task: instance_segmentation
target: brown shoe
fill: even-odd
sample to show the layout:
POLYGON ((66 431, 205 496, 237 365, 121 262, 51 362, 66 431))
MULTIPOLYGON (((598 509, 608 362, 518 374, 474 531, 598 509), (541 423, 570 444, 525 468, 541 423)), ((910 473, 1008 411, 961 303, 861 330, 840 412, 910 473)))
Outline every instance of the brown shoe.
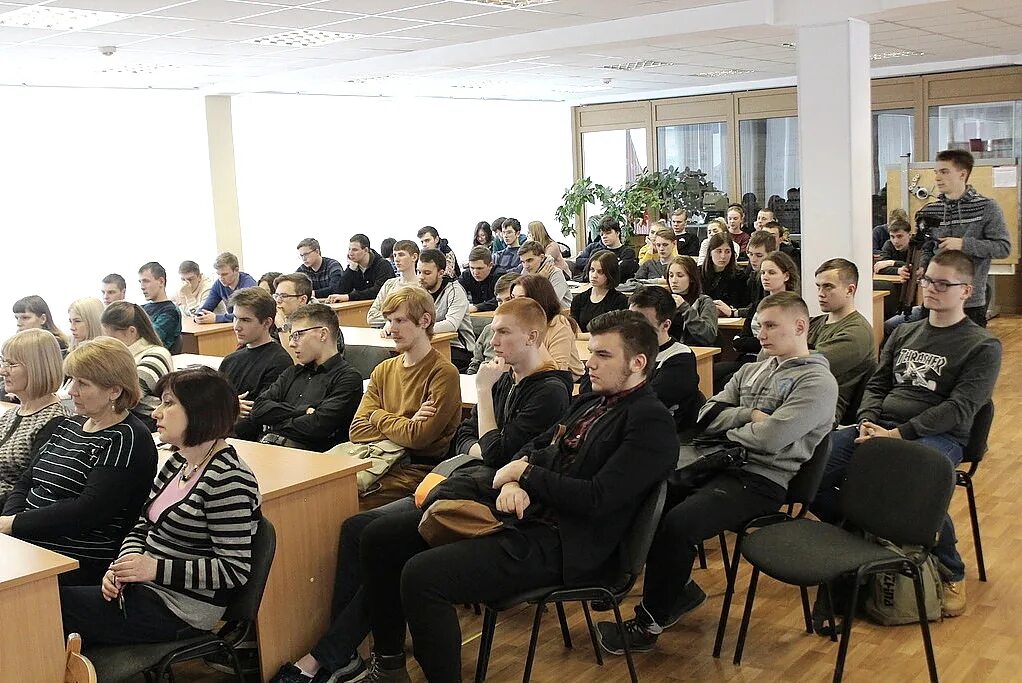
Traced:
POLYGON ((956 582, 943 582, 943 599, 942 616, 947 618, 956 617, 962 614, 966 611, 966 597, 965 580, 956 582))

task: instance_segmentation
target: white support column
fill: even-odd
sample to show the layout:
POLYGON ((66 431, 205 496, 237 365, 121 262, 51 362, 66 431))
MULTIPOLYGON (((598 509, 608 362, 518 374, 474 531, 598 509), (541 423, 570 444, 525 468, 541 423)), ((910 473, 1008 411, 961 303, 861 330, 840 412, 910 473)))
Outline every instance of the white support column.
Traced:
POLYGON ((853 18, 838 22, 800 27, 798 31, 798 108, 801 162, 801 204, 803 293, 812 310, 817 311, 814 270, 825 260, 839 256, 853 261, 861 272, 855 307, 872 322, 871 171, 870 27, 868 23, 853 18))
POLYGON ((227 96, 205 96, 211 184, 217 251, 222 252, 228 251, 235 254, 244 269, 244 260, 236 178, 231 106, 231 98, 227 96))

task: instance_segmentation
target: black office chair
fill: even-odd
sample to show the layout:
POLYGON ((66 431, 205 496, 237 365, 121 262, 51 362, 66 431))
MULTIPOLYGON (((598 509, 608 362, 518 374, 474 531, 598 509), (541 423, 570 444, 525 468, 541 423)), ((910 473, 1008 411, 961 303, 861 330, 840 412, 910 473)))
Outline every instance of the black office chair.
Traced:
POLYGON ((218 631, 179 641, 87 648, 85 653, 92 662, 98 674, 98 679, 104 683, 119 683, 131 679, 143 672, 147 683, 161 682, 168 677, 173 681, 172 664, 203 658, 218 652, 227 653, 239 681, 246 680, 234 648, 247 634, 255 621, 275 552, 276 542, 275 531, 269 520, 262 518, 259 522, 252 549, 252 565, 248 582, 236 591, 226 610, 223 618, 225 625, 218 631))
POLYGON ((373 370, 379 364, 391 357, 391 353, 388 349, 369 346, 351 345, 347 347, 344 355, 347 361, 361 376, 365 380, 369 379, 373 370))
POLYGON ((978 516, 972 479, 979 465, 988 449, 988 440, 994 417, 994 405, 992 401, 988 401, 977 413, 974 419, 968 442, 963 450, 963 464, 968 464, 968 470, 956 470, 956 485, 965 488, 968 501, 971 525, 977 559, 978 571, 980 580, 986 582, 987 578, 980 533, 978 516))
MULTIPOLYGON (((623 540, 619 554, 622 565, 618 574, 602 584, 580 587, 555 586, 542 588, 512 596, 502 601, 485 605, 482 630, 475 679, 476 683, 485 681, 498 613, 524 603, 536 605, 528 653, 523 678, 524 683, 530 680, 536 652, 542 615, 548 602, 555 604, 565 647, 571 648, 572 644, 563 607, 564 602, 581 602, 598 665, 603 665, 603 657, 596 639, 595 630, 588 603, 593 600, 600 600, 612 604, 617 627, 623 630, 623 622, 618 604, 631 590, 641 573, 664 507, 666 496, 666 482, 661 482, 651 493, 636 515, 629 531, 623 540)), ((625 640, 625 655, 632 683, 638 680, 629 646, 625 640)))
POLYGON ((930 680, 937 682, 937 673, 926 613, 921 567, 930 555, 942 525, 955 484, 954 468, 943 455, 922 444, 887 438, 874 438, 860 445, 849 467, 841 503, 846 522, 852 527, 900 546, 920 547, 920 551, 902 555, 834 525, 805 519, 767 526, 748 535, 743 542, 741 554, 753 567, 734 658, 735 665, 740 663, 753 607, 760 572, 786 583, 803 587, 825 585, 844 576, 854 575, 852 591, 846 610, 833 680, 841 682, 860 587, 871 575, 895 571, 912 579, 930 680))
MULTIPOLYGON (((743 541, 753 529, 804 518, 810 504, 813 500, 822 480, 831 449, 831 437, 828 433, 815 449, 810 459, 803 464, 788 485, 786 500, 787 510, 755 518, 747 523, 738 531, 733 555, 729 562, 725 556, 726 588, 713 649, 713 656, 719 658, 722 647, 731 605, 734 594, 743 541), (794 514, 795 505, 799 506, 798 512, 794 514)), ((813 623, 807 588, 803 586, 799 589, 807 633, 813 633, 813 623)), ((726 554, 726 546, 721 533, 722 553, 726 554)))

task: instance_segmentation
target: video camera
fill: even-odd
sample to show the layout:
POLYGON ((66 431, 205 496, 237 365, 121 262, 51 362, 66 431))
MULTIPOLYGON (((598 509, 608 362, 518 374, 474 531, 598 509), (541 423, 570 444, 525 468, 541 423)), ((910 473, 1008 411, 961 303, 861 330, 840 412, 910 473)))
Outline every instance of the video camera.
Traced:
POLYGON ((940 219, 934 215, 917 212, 915 216, 916 230, 912 236, 910 243, 917 247, 922 247, 925 243, 934 239, 933 232, 941 223, 940 219))

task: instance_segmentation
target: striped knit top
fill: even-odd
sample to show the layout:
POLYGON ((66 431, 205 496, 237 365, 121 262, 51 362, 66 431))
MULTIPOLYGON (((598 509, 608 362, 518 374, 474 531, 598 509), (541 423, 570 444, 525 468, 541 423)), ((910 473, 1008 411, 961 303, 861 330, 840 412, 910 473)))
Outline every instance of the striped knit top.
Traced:
POLYGON ((0 418, 0 502, 4 499, 28 466, 32 455, 31 451, 32 443, 44 425, 52 419, 71 414, 57 401, 29 415, 21 415, 17 409, 7 410, 0 418))
POLYGON ((109 562, 115 557, 125 534, 137 517, 156 469, 157 460, 156 449, 151 435, 136 417, 130 414, 120 423, 91 433, 84 430, 87 417, 77 416, 64 418, 45 443, 7 499, 3 513, 15 515, 11 534, 76 559, 109 562))
POLYGON ((171 505, 153 523, 148 519, 147 509, 167 486, 177 486, 186 459, 176 452, 164 464, 157 475, 141 516, 122 544, 119 555, 144 554, 157 559, 157 575, 155 581, 145 585, 153 590, 173 613, 196 629, 211 630, 223 614, 232 590, 247 583, 251 568, 252 543, 259 517, 260 496, 255 476, 233 447, 228 446, 212 456, 188 494, 181 500, 171 505))
POLYGON ((156 427, 150 416, 160 402, 160 397, 154 395, 155 386, 162 377, 173 370, 173 362, 170 352, 163 346, 153 345, 141 338, 128 347, 135 359, 142 396, 138 404, 131 411, 142 420, 152 431, 156 427))

